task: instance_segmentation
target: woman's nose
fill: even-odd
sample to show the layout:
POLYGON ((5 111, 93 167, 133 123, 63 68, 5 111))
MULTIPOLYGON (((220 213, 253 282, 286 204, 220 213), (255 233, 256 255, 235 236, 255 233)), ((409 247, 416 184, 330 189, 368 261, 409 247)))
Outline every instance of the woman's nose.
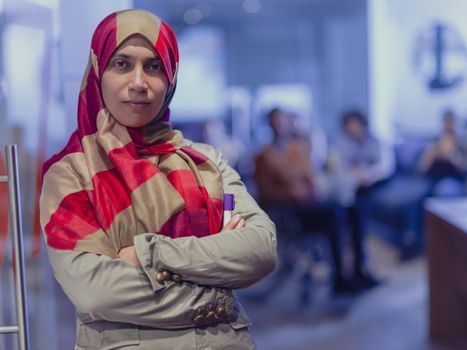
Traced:
POLYGON ((129 84, 130 91, 138 92, 139 93, 143 93, 147 91, 148 87, 146 80, 146 75, 144 71, 143 67, 136 66, 133 71, 131 77, 130 86, 129 84))

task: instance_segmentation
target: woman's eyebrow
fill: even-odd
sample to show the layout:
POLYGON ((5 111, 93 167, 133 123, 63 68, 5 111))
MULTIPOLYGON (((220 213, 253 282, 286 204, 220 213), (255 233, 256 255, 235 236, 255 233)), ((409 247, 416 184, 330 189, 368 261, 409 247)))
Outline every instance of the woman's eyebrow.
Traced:
POLYGON ((154 57, 152 57, 147 59, 147 61, 156 61, 154 62, 162 61, 160 57, 158 56, 154 57))
MULTIPOLYGON (((119 58, 127 59, 128 60, 133 58, 133 56, 125 54, 120 53, 116 53, 112 58, 112 59, 119 58)), ((160 57, 158 56, 154 57, 151 57, 146 59, 146 61, 162 61, 160 57)))
POLYGON ((118 53, 114 55, 113 54, 112 59, 118 58, 129 59, 132 57, 129 55, 118 53))

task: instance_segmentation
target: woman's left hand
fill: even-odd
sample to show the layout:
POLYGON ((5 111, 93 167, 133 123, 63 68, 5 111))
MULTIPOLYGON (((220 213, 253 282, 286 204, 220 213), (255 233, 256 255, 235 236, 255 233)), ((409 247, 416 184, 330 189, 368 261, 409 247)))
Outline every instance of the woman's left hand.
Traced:
POLYGON ((227 231, 239 228, 244 228, 245 226, 245 220, 239 215, 237 214, 232 217, 232 219, 222 228, 221 232, 227 231))
POLYGON ((139 261, 136 255, 134 246, 130 246, 121 249, 118 254, 120 258, 121 259, 126 261, 133 265, 137 266, 139 263, 139 261))

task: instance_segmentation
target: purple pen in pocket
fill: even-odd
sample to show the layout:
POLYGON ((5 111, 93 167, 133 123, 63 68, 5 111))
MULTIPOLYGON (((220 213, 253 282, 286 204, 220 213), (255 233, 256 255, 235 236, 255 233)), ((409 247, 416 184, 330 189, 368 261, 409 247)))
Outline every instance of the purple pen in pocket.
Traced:
POLYGON ((223 226, 224 226, 231 220, 234 208, 235 208, 234 195, 234 194, 229 193, 225 193, 224 196, 224 203, 223 222, 223 226))

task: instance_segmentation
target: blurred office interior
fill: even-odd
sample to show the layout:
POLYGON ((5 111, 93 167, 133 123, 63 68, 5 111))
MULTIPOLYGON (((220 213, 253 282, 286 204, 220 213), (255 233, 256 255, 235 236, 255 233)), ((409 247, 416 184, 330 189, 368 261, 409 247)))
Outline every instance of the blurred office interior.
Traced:
MULTIPOLYGON (((467 224, 463 217, 467 211, 466 188, 467 160, 467 23, 467 3, 457 0, 132 0, 76 1, 44 0, 0 0, 0 146, 17 143, 19 152, 31 349, 44 350, 72 349, 75 340, 74 309, 52 276, 43 240, 35 222, 38 174, 43 161, 61 149, 76 126, 77 97, 88 57, 91 36, 98 22, 111 11, 137 7, 156 13, 175 30, 180 48, 180 66, 177 90, 171 106, 171 122, 191 139, 216 145, 240 174, 253 197, 260 196, 254 174, 256 156, 274 136, 268 124, 268 114, 274 107, 295 118, 301 133, 312 140, 312 164, 320 169, 319 179, 329 196, 342 181, 334 174, 336 147, 343 132, 341 116, 347 111, 359 111, 367 118, 369 132, 390 150, 391 170, 371 195, 364 215, 368 222, 364 242, 366 265, 378 282, 367 288, 358 288, 348 293, 334 293, 330 282, 332 266, 330 242, 319 232, 311 232, 286 220, 278 223, 280 265, 277 271, 264 281, 238 293, 254 325, 253 332, 259 350, 370 349, 467 349, 467 278, 460 273, 467 267, 467 224), (446 114, 453 116, 448 146, 456 149, 456 174, 430 172, 421 159, 441 139, 446 114)), ((15 323, 10 235, 0 231, 0 304, 0 325, 15 323)), ((355 259, 349 234, 341 236, 344 275, 355 259)), ((13 350, 17 348, 15 335, 0 335, 0 349, 13 350)))

